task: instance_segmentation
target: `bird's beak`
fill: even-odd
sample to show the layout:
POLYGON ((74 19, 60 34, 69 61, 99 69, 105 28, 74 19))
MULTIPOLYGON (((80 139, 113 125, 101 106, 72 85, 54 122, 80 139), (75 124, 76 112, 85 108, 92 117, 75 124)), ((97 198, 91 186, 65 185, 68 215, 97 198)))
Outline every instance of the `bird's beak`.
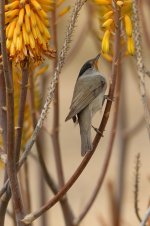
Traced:
POLYGON ((94 62, 93 67, 94 65, 97 70, 98 68, 98 61, 101 55, 101 53, 100 53, 94 58, 94 62))
POLYGON ((100 59, 101 54, 100 52, 95 58, 95 61, 98 61, 99 57, 100 59))

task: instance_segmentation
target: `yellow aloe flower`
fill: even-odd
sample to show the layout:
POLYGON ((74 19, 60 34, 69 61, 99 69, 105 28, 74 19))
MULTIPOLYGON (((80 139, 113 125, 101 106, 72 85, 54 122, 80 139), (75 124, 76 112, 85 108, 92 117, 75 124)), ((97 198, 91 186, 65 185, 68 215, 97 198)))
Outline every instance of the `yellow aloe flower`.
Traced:
POLYGON ((132 35, 132 25, 131 18, 127 15, 126 14, 124 18, 125 24, 125 28, 127 36, 131 37, 132 35))
POLYGON ((10 59, 14 60, 17 63, 23 61, 26 57, 36 62, 41 61, 44 56, 54 57, 55 50, 50 49, 49 43, 50 37, 49 29, 48 10, 51 10, 53 6, 53 1, 47 0, 29 0, 31 1, 25 0, 11 0, 5 7, 5 13, 6 35, 6 45, 10 59))
POLYGON ((39 69, 34 75, 36 77, 43 75, 48 69, 49 66, 47 65, 45 65, 39 69))
POLYGON ((105 53, 102 52, 102 55, 107 61, 112 62, 113 58, 112 55, 105 53))
POLYGON ((104 28, 111 27, 109 26, 113 23, 113 19, 109 18, 111 19, 107 19, 102 25, 103 29, 104 28))
POLYGON ((71 7, 69 6, 65 7, 58 15, 60 17, 64 15, 69 12, 69 11, 71 7))
POLYGON ((123 54, 126 55, 126 49, 130 55, 134 55, 134 47, 133 32, 131 16, 132 14, 132 0, 113 0, 115 1, 107 0, 92 0, 97 7, 97 12, 99 16, 100 27, 102 28, 103 36, 101 44, 101 48, 103 53, 103 55, 107 60, 111 61, 111 57, 108 57, 109 55, 112 56, 113 54, 112 52, 114 43, 113 41, 116 28, 115 19, 114 20, 115 15, 114 2, 116 3, 116 6, 120 12, 121 30, 121 35, 123 36, 119 37, 125 41, 121 43, 122 51, 124 51, 123 54), (124 48, 125 45, 126 48, 124 48))
POLYGON ((117 1, 116 4, 121 7, 122 5, 123 7, 124 2, 122 1, 117 1))
POLYGON ((5 165, 4 161, 0 158, 0 170, 4 169, 5 165))
POLYGON ((108 11, 108 12, 104 14, 103 18, 104 20, 108 20, 113 14, 113 11, 112 10, 108 11))
POLYGON ((135 50, 134 41, 132 37, 129 37, 127 41, 127 49, 129 54, 134 55, 135 50))
POLYGON ((111 4, 111 0, 94 0, 95 3, 99 5, 107 5, 111 4))
MULTIPOLYGON (((57 14, 57 19, 61 19, 59 18, 65 15, 70 11, 71 7, 69 4, 68 6, 66 6, 58 12, 56 10, 57 14)), ((58 8, 62 6, 60 5, 64 5, 62 4, 66 1, 64 0, 56 0, 55 3, 55 9, 59 9, 58 8)))
POLYGON ((102 42, 102 50, 104 53, 108 53, 109 51, 110 37, 110 30, 106 30, 103 37, 102 42))

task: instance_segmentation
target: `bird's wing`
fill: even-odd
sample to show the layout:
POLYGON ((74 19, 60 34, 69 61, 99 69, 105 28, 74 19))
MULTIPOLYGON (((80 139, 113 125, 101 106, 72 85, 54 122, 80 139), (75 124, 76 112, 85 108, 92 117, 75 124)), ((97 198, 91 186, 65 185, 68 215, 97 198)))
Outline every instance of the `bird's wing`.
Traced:
POLYGON ((72 102, 70 107, 70 111, 67 117, 66 116, 66 121, 70 119, 77 114, 87 106, 99 95, 102 90, 101 83, 101 77, 99 73, 96 73, 96 74, 88 76, 84 77, 86 76, 79 77, 76 83, 73 96, 72 102))

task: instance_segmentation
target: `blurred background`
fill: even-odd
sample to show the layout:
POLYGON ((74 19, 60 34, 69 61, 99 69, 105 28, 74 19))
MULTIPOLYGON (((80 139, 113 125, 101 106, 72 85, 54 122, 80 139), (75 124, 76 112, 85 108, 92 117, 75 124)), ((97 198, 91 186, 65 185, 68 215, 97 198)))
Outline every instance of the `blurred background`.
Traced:
MULTIPOLYGON (((137 154, 140 153, 139 199, 139 211, 142 218, 149 204, 150 192, 149 194, 150 186, 150 145, 146 127, 144 120, 143 107, 139 92, 138 79, 135 60, 134 56, 129 56, 122 59, 121 64, 122 82, 121 86, 120 107, 118 121, 117 132, 112 154, 107 173, 100 191, 94 203, 80 225, 87 226, 85 225, 101 226, 112 225, 114 211, 115 211, 112 200, 114 198, 121 203, 121 226, 140 225, 135 213, 134 202, 135 178, 135 167, 137 154)), ((65 181, 67 181, 74 172, 82 160, 80 153, 80 135, 78 125, 74 126, 72 120, 65 122, 65 119, 68 113, 76 80, 81 67, 87 60, 96 56, 100 50, 100 41, 93 32, 99 33, 98 15, 91 10, 91 4, 83 7, 80 13, 75 31, 72 39, 71 48, 61 74, 59 82, 60 98, 60 123, 59 127, 60 137, 60 142, 65 181), (92 20, 91 26, 88 21, 92 20)), ((97 182, 98 178, 101 173, 110 137, 112 126, 112 116, 114 108, 112 107, 109 120, 103 137, 100 142, 95 153, 86 168, 67 194, 69 202, 71 206, 75 216, 78 216, 88 201, 97 182)), ((36 160, 30 155, 28 160, 29 176, 29 187, 31 194, 31 203, 32 211, 36 210, 49 199, 54 196, 44 181, 40 167, 36 160)), ((53 106, 51 105, 48 116, 45 122, 48 132, 42 128, 41 134, 44 147, 42 151, 49 171, 58 183, 55 162, 51 137, 47 132, 52 133, 53 113, 53 106)), ((47 226, 54 225, 65 226, 59 202, 55 206, 45 213, 45 220, 47 224, 42 224, 42 218, 37 219, 32 225, 39 226, 47 226)), ((150 36, 148 28, 149 14, 150 5, 147 0, 141 2, 144 14, 140 13, 143 22, 143 15, 146 22, 145 25, 148 33, 148 37, 144 37, 143 24, 141 22, 141 29, 143 45, 143 51, 145 64, 149 70, 149 48, 150 42, 146 41, 150 36)), ((71 9, 65 16, 57 21, 58 43, 58 54, 61 49, 64 40, 66 27, 71 13, 71 9)), ((102 57, 99 61, 99 71, 106 77, 109 89, 111 70, 111 63, 102 57)), ((42 102, 44 103, 48 87, 49 77, 52 72, 52 62, 48 62, 49 67, 42 79, 42 84, 44 84, 44 96, 43 93, 43 88, 41 88, 40 94, 42 102)), ((98 128, 102 115, 98 111, 93 120, 93 124, 98 128)), ((6 225, 12 226, 9 214, 6 219, 6 225)), ((3 168, 0 172, 0 183, 3 184, 3 168)), ((149 92, 149 79, 147 76, 146 80, 147 92, 149 92)), ((75 1, 65 1, 66 5, 73 5, 75 1)), ((35 146, 32 151, 33 155, 36 156, 35 146)), ((21 188, 25 191, 25 183, 23 183, 21 188)), ((91 136, 95 136, 94 130, 91 136)), ((10 202, 10 210, 12 205, 10 202)), ((20 174, 23 174, 23 169, 20 174)))

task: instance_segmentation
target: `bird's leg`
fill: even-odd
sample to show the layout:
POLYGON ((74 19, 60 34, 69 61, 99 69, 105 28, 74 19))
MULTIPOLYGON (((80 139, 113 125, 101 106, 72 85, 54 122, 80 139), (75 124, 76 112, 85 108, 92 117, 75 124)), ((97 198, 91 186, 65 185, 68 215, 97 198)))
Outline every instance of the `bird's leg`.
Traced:
POLYGON ((92 125, 92 127, 95 131, 95 132, 99 134, 103 137, 103 133, 97 128, 92 125))
POLYGON ((111 98, 110 99, 109 95, 104 95, 103 101, 102 104, 103 105, 105 100, 107 100, 111 101, 111 102, 115 100, 115 97, 111 98))

